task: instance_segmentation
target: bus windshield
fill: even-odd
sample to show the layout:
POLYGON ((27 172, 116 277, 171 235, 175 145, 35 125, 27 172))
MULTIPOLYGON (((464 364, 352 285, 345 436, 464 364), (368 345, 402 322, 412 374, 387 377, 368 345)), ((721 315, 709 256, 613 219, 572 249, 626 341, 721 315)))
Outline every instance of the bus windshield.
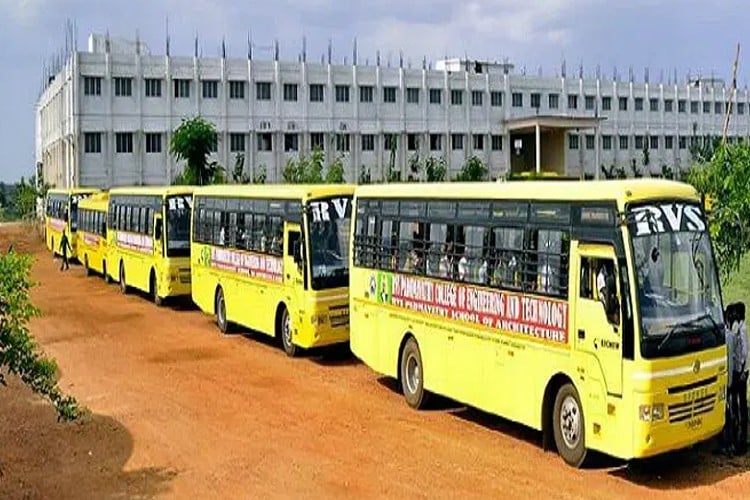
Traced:
POLYGON ((190 255, 190 219, 192 200, 192 195, 181 195, 169 196, 166 201, 167 214, 166 231, 166 245, 168 257, 182 257, 190 255))
POLYGON ((69 197, 69 203, 70 211, 68 215, 68 218, 70 225, 71 232, 77 232, 78 223, 78 203, 82 200, 90 196, 89 194, 74 194, 69 197))
POLYGON ((721 345, 725 342, 719 280, 708 232, 700 208, 696 205, 673 203, 657 206, 659 212, 651 209, 645 216, 639 213, 632 242, 633 246, 641 324, 641 353, 646 358, 673 356, 721 345))
POLYGON ((312 280, 312 288, 316 290, 348 286, 349 274, 348 257, 351 217, 351 197, 338 197, 308 202, 308 209, 310 261, 312 280))

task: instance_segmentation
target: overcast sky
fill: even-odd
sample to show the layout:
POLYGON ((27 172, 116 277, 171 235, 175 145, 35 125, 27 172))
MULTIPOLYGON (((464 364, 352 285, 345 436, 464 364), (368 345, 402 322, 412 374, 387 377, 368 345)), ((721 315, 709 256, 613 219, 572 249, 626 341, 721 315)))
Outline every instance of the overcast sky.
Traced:
POLYGON ((424 56, 433 61, 447 55, 499 60, 505 57, 534 74, 540 65, 546 74, 556 74, 564 57, 569 71, 575 73, 581 62, 589 75, 599 63, 603 72, 611 75, 614 68, 625 77, 631 65, 640 80, 647 66, 654 81, 663 69, 666 78, 676 70, 681 81, 689 73, 729 77, 736 42, 741 43, 744 51, 740 61, 739 84, 744 86, 750 70, 750 13, 748 0, 628 0, 624 1, 606 0, 392 0, 369 1, 337 0, 242 0, 130 0, 117 2, 73 0, 0 0, 0 164, 0 181, 13 181, 34 171, 34 106, 39 90, 43 60, 64 44, 65 18, 77 20, 79 50, 84 50, 89 32, 109 33, 115 38, 135 38, 136 29, 152 53, 163 54, 165 42, 165 18, 169 17, 172 54, 191 55, 196 31, 204 55, 219 55, 222 36, 226 37, 228 56, 246 55, 248 31, 252 33, 256 57, 272 58, 273 39, 279 39, 281 58, 297 59, 303 35, 307 37, 308 58, 318 61, 332 39, 334 59, 340 62, 352 54, 352 40, 357 36, 360 59, 374 61, 376 50, 397 64, 399 50, 403 49, 405 59, 419 65, 424 56))

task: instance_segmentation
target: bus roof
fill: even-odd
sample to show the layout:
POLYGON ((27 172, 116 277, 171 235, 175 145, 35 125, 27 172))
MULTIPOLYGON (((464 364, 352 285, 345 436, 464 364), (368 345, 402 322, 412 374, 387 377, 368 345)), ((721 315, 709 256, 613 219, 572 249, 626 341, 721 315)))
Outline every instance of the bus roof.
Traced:
POLYGON ((78 204, 79 208, 107 212, 108 208, 109 192, 99 192, 101 193, 96 193, 89 197, 83 200, 78 204))
POLYGON ((148 195, 165 196, 187 194, 192 194, 195 189, 195 186, 176 185, 166 185, 162 186, 142 186, 120 187, 113 188, 109 190, 110 196, 117 195, 148 195))
POLYGON ((669 180, 640 178, 621 180, 581 181, 554 180, 491 182, 474 182, 420 183, 416 190, 414 183, 401 183, 366 185, 357 186, 356 196, 391 198, 410 198, 493 199, 506 199, 564 201, 617 201, 618 207, 623 208, 625 203, 644 200, 664 198, 679 198, 700 201, 700 197, 695 188, 688 184, 669 180))
POLYGON ((197 187, 193 193, 197 196, 205 195, 235 197, 269 198, 298 199, 303 201, 309 199, 322 198, 339 195, 353 195, 357 186, 350 184, 280 184, 258 185, 244 185, 226 184, 197 187))
POLYGON ((66 195, 75 194, 81 194, 94 193, 101 192, 101 189, 95 188, 85 187, 67 188, 50 188, 47 192, 47 194, 68 194, 66 195))

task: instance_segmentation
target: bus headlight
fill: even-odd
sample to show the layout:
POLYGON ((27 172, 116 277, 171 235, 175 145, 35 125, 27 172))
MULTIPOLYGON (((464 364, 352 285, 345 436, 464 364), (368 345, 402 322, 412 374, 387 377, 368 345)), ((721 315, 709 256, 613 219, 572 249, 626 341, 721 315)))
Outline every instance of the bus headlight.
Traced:
POLYGON ((663 420, 664 416, 664 403, 657 403, 652 405, 640 405, 638 413, 640 420, 645 422, 654 421, 654 422, 663 420))

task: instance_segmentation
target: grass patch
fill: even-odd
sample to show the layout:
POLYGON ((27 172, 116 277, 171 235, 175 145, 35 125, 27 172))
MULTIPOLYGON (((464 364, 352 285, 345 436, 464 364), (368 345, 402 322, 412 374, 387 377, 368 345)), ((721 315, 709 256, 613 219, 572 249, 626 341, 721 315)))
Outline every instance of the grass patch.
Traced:
POLYGON ((730 303, 740 301, 750 303, 750 253, 747 253, 742 259, 739 271, 733 274, 722 282, 722 288, 723 302, 725 306, 730 303))

